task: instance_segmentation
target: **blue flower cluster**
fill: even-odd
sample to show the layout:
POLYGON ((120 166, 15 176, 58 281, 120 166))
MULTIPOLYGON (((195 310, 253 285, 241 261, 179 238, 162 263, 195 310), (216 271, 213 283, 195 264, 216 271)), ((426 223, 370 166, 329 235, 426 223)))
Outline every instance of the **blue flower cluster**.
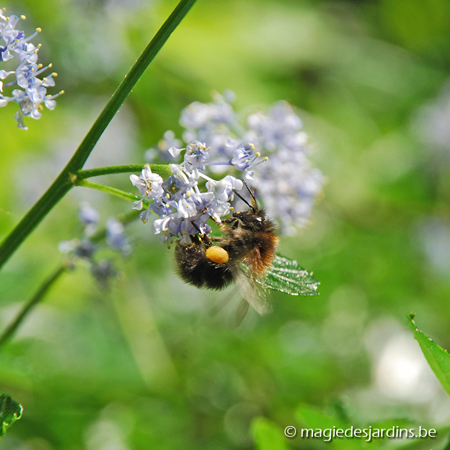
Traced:
MULTIPOLYGON (((161 176, 152 172, 148 163, 139 176, 133 174, 129 177, 133 185, 137 187, 142 198, 134 203, 134 209, 142 210, 144 201, 153 200, 149 207, 140 214, 142 222, 146 223, 151 211, 160 217, 154 221, 154 232, 159 235, 163 242, 175 238, 180 239, 180 243, 185 244, 190 243, 190 236, 198 234, 208 235, 212 229, 207 223, 210 218, 217 223, 221 223, 221 217, 230 213, 232 209, 230 203, 234 196, 235 191, 242 189, 243 182, 231 175, 227 175, 219 180, 215 180, 204 173, 206 167, 210 165, 210 149, 205 144, 198 141, 193 141, 184 148, 169 147, 168 151, 173 157, 177 157, 184 150, 184 161, 180 164, 170 164, 172 174, 167 180, 163 180, 161 176), (201 191, 199 182, 205 182, 206 191, 201 191)), ((246 170, 260 158, 254 152, 254 146, 249 143, 244 143, 234 148, 233 157, 228 161, 223 161, 217 164, 222 165, 228 164, 235 167, 239 170, 246 170)))
POLYGON ((41 79, 37 77, 52 66, 51 64, 45 67, 38 63, 38 52, 41 45, 35 46, 30 41, 42 30, 38 29, 27 38, 24 32, 15 28, 20 19, 25 19, 24 15, 20 17, 13 15, 8 17, 4 15, 5 9, 1 9, 0 14, 0 38, 5 44, 0 46, 0 61, 5 62, 13 59, 15 55, 18 60, 14 70, 0 70, 0 107, 6 106, 10 102, 17 102, 21 108, 15 115, 18 128, 27 129, 23 121, 24 116, 36 119, 41 118, 42 103, 50 110, 54 109, 56 105, 55 98, 64 92, 62 91, 54 95, 47 95, 47 87, 54 86, 55 72, 41 79), (3 88, 17 85, 17 88, 12 90, 10 97, 3 94, 3 88), (2 81, 8 78, 15 78, 6 83, 2 81))
MULTIPOLYGON (((79 212, 79 218, 83 226, 82 238, 59 242, 59 251, 70 256, 72 264, 77 260, 81 260, 87 262, 90 267, 91 273, 102 287, 106 287, 110 279, 116 277, 118 273, 111 258, 98 258, 96 255, 101 246, 91 239, 97 231, 97 226, 100 216, 97 210, 92 207, 87 203, 82 203, 79 212)), ((131 246, 124 233, 124 227, 122 223, 113 218, 109 218, 106 223, 106 246, 110 249, 128 256, 131 252, 131 246)))
MULTIPOLYGON (((233 168, 244 172, 244 179, 255 191, 257 197, 263 204, 268 216, 279 221, 281 233, 292 234, 309 223, 313 206, 322 189, 325 180, 320 170, 314 167, 309 159, 311 151, 306 133, 302 130, 303 122, 288 103, 283 101, 274 104, 267 112, 260 110, 248 114, 245 119, 245 125, 240 125, 239 116, 233 109, 234 94, 228 90, 224 95, 215 94, 211 103, 193 102, 182 111, 180 123, 184 127, 183 140, 190 143, 186 148, 184 167, 188 173, 196 173, 189 168, 209 169, 209 173, 218 174, 233 168), (199 143, 209 151, 198 153, 194 143, 199 143), (194 145, 195 151, 190 155, 190 145, 194 145), (270 162, 266 164, 260 164, 268 158, 270 162), (264 154, 267 158, 261 158, 259 154, 264 154), (259 170, 254 170, 257 165, 259 170)), ((175 148, 182 144, 169 129, 158 144, 157 148, 148 150, 145 157, 152 163, 156 156, 166 161, 171 156, 178 156, 180 150, 175 148)), ((195 230, 183 229, 189 233, 195 230)))

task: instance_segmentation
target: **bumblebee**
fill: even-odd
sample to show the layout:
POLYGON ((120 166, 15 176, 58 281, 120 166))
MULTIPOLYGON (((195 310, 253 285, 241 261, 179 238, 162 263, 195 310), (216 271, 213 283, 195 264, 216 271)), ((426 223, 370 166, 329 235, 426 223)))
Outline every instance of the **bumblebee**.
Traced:
POLYGON ((198 288, 221 290, 236 281, 243 299, 237 313, 236 324, 242 322, 250 303, 258 313, 264 314, 271 308, 264 295, 267 288, 293 295, 317 295, 318 281, 295 261, 276 254, 280 238, 275 234, 276 224, 266 216, 264 209, 259 207, 252 192, 245 183, 251 197, 251 204, 235 192, 249 207, 247 211, 233 213, 231 217, 223 220, 220 226, 223 236, 219 237, 209 237, 205 235, 190 235, 191 243, 183 246, 178 240, 175 251, 175 256, 178 267, 178 274, 183 281, 198 288))
POLYGON ((252 204, 248 211, 233 213, 232 217, 224 220, 221 226, 224 237, 211 238, 196 235, 191 237, 192 243, 186 246, 178 243, 176 248, 175 255, 178 266, 178 273, 182 280, 199 288, 205 288, 219 290, 224 288, 234 281, 241 271, 244 264, 250 277, 255 279, 263 276, 271 265, 276 253, 279 240, 275 233, 275 224, 266 217, 264 210, 258 207, 252 194, 252 204))

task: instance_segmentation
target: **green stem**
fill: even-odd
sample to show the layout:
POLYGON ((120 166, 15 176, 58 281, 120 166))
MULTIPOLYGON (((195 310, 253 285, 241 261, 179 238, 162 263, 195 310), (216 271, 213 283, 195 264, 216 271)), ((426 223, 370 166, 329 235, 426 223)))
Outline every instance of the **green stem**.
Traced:
MULTIPOLYGON (((143 171, 144 165, 140 164, 128 164, 130 165, 125 165, 109 166, 91 169, 84 170, 80 170, 76 172, 74 177, 76 181, 98 176, 101 176, 111 174, 139 172, 143 171)), ((152 172, 156 173, 165 178, 171 175, 171 173, 169 165, 157 164, 151 164, 150 167, 152 172)))
POLYGON ((4 240, 0 246, 0 266, 1 268, 28 236, 51 210, 73 186, 71 176, 81 170, 101 135, 135 85, 146 69, 172 33, 193 5, 196 0, 181 0, 175 9, 143 52, 117 89, 68 163, 50 187, 31 209, 27 213, 13 230, 4 240))
MULTIPOLYGON (((9 340, 19 327, 26 317, 32 310, 44 297, 51 287, 60 277, 64 273, 70 268, 67 264, 63 264, 57 268, 49 278, 43 282, 36 292, 31 298, 23 307, 16 317, 0 336, 0 347, 6 343, 9 340)), ((140 212, 134 210, 118 218, 121 223, 125 225, 137 219, 140 212)), ((103 228, 90 237, 90 241, 94 242, 98 242, 106 237, 106 228, 103 228)))
POLYGON ((134 195, 118 189, 108 186, 84 180, 80 180, 75 185, 78 186, 86 187, 108 193, 117 197, 130 201, 137 201, 141 199, 134 195))
POLYGON ((6 343, 10 339, 24 319, 34 307, 44 296, 50 288, 60 277, 68 268, 66 265, 62 265, 57 268, 49 278, 41 285, 37 291, 31 298, 24 306, 12 323, 7 327, 0 337, 0 347, 6 343))

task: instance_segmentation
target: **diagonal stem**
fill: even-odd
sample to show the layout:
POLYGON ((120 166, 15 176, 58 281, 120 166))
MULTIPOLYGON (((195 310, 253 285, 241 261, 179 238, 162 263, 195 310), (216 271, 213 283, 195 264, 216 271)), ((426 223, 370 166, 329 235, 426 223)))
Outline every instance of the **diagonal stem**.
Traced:
POLYGON ((146 48, 117 89, 95 122, 66 166, 50 187, 22 219, 9 235, 4 239, 0 246, 0 269, 27 237, 51 210, 64 196, 72 187, 71 175, 81 170, 101 135, 135 85, 146 69, 172 33, 193 5, 196 0, 181 0, 175 9, 146 48))
POLYGON ((5 330, 0 337, 0 347, 6 343, 10 339, 24 319, 31 311, 38 302, 43 298, 50 288, 60 277, 68 268, 66 265, 61 265, 56 269, 48 279, 46 279, 33 296, 23 307, 12 323, 5 330))
MULTIPOLYGON (((44 297, 57 280, 66 272, 70 269, 70 263, 63 263, 41 284, 36 292, 22 308, 10 325, 6 328, 0 336, 0 348, 9 340, 10 340, 24 320, 32 310, 44 297)), ((139 211, 134 211, 134 210, 119 218, 120 222, 125 225, 135 220, 139 217, 139 211)), ((106 230, 104 227, 89 238, 93 242, 98 242, 106 237, 106 230)))

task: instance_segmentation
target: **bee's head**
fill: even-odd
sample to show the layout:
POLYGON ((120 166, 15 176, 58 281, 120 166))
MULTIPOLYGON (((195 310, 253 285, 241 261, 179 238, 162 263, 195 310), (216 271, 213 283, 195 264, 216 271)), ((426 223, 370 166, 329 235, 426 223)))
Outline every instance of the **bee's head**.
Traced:
POLYGON ((269 222, 272 226, 271 222, 266 220, 265 213, 263 209, 253 209, 253 208, 243 212, 237 212, 233 213, 233 217, 238 219, 240 227, 256 232, 261 231, 266 231, 267 225, 269 222))

